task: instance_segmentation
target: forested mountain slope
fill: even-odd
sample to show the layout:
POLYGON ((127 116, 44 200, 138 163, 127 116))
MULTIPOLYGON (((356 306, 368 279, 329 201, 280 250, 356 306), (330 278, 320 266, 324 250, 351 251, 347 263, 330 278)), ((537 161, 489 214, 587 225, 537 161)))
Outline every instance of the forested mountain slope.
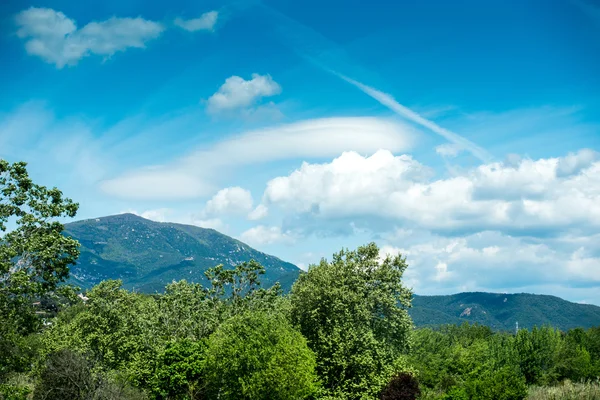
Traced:
POLYGON ((439 296, 415 296, 413 300, 413 307, 410 312, 415 324, 421 326, 447 324, 459 324, 466 321, 475 322, 486 325, 498 330, 515 330, 517 321, 520 328, 530 328, 534 326, 550 325, 563 330, 579 327, 600 326, 600 307, 592 305, 573 303, 550 295, 488 293, 482 292, 470 292, 439 296))
POLYGON ((71 280, 83 288, 88 288, 106 279, 122 279, 126 288, 132 288, 144 292, 162 291, 165 285, 171 281, 184 279, 197 282, 205 282, 204 270, 217 265, 234 266, 242 262, 254 259, 265 267, 266 273, 261 279, 264 286, 270 286, 279 280, 284 288, 290 288, 301 270, 292 264, 258 251, 239 241, 214 230, 179 224, 154 222, 132 214, 121 214, 71 223, 65 225, 65 233, 77 239, 81 244, 81 253, 77 265, 71 268, 71 280))

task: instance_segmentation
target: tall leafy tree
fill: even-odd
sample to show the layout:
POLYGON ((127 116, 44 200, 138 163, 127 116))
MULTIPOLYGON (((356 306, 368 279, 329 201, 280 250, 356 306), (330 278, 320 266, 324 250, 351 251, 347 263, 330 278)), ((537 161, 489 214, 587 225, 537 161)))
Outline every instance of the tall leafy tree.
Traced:
MULTIPOLYGON (((24 313, 32 297, 43 295, 56 289, 57 285, 67 279, 69 274, 69 266, 74 264, 79 254, 79 245, 76 240, 62 235, 63 225, 56 219, 64 217, 75 217, 79 205, 64 196, 58 188, 49 189, 36 184, 30 179, 24 161, 11 164, 0 158, 0 317, 21 320, 29 313, 24 313), (9 230, 9 224, 14 225, 14 229, 9 230)), ((30 326, 22 324, 24 329, 30 326)))
POLYGON ((78 205, 62 195, 61 191, 56 188, 50 189, 33 183, 27 172, 26 163, 20 162, 12 164, 0 158, 0 382, 7 373, 23 371, 31 362, 32 350, 31 341, 24 336, 39 330, 41 321, 35 313, 34 303, 36 299, 41 299, 42 306, 49 303, 43 300, 57 290, 57 285, 65 280, 69 274, 69 266, 74 264, 79 254, 77 241, 62 235, 63 225, 56 219, 75 216, 78 205))
POLYGON ((308 272, 300 276, 291 291, 291 318, 307 339, 309 345, 317 355, 318 371, 329 394, 338 398, 374 398, 395 371, 394 366, 399 356, 409 348, 409 334, 412 324, 407 309, 411 304, 411 291, 403 286, 401 279, 407 265, 404 257, 398 255, 380 260, 378 247, 373 242, 354 251, 343 250, 333 256, 331 263, 323 259, 319 265, 310 266, 308 272))

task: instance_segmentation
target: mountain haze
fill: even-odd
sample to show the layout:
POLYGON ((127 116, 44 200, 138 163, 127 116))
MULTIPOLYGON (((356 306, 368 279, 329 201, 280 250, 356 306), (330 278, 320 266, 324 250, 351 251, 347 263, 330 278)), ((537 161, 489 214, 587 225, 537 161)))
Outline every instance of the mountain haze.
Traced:
POLYGON ((88 288, 106 279, 122 279, 125 287, 145 292, 163 291, 165 285, 175 280, 185 279, 189 281, 206 283, 204 273, 208 268, 221 264, 231 267, 243 262, 253 259, 265 267, 266 272, 261 279, 263 286, 270 286, 279 281, 285 289, 289 289, 301 270, 292 264, 258 251, 237 240, 211 229, 173 223, 154 222, 132 214, 121 214, 71 223, 65 225, 65 234, 73 237, 81 243, 81 254, 77 264, 71 268, 71 280, 83 288, 88 288))

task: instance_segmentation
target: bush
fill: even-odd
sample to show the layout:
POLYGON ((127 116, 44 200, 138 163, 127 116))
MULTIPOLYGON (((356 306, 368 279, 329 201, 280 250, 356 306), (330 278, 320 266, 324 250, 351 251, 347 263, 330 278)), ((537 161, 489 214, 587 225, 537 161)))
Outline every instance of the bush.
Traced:
POLYGON ((84 356, 67 349, 50 354, 42 371, 34 392, 34 399, 47 400, 82 399, 90 399, 95 388, 95 384, 92 372, 92 365, 88 359, 84 356))
POLYGON ((206 372, 205 377, 209 398, 229 399, 274 400, 303 399, 313 394, 317 390, 315 369, 316 363, 314 353, 309 349, 303 336, 298 332, 281 316, 259 312, 253 312, 233 317, 224 323, 209 338, 205 364, 206 372))
POLYGON ((380 400, 414 400, 418 398, 421 393, 417 379, 411 373, 400 373, 392 378, 390 381, 382 391, 380 395, 380 400))
POLYGON ((478 379, 469 380, 466 384, 466 391, 471 400, 524 400, 527 396, 527 388, 524 377, 515 369, 508 366, 496 371, 487 371, 478 379))

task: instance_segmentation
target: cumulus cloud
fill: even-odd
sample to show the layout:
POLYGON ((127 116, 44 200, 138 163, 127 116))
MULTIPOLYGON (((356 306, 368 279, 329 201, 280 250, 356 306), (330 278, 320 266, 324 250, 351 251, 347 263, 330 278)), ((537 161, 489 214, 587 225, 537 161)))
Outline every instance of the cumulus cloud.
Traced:
POLYGON ((251 220, 259 220, 265 218, 268 214, 268 207, 260 203, 257 207, 248 214, 248 219, 251 220))
POLYGON ((195 198, 209 195, 215 191, 215 171, 229 171, 242 166, 291 159, 309 159, 336 156, 347 150, 353 150, 363 153, 372 153, 381 148, 387 148, 394 152, 406 150, 411 147, 416 134, 413 128, 397 121, 368 117, 345 117, 308 120, 269 128, 250 131, 224 140, 207 149, 199 149, 168 165, 149 167, 131 171, 103 182, 100 187, 107 193, 117 197, 133 199, 139 198, 150 199, 174 199, 195 198))
POLYGON ((228 188, 222 189, 213 196, 207 203, 204 211, 207 215, 240 214, 246 214, 252 210, 253 202, 252 196, 250 192, 240 187, 230 187, 228 188))
POLYGON ((585 248, 574 246, 562 238, 548 239, 543 241, 510 236, 499 232, 485 231, 461 237, 445 237, 421 231, 413 235, 411 239, 403 244, 400 240, 384 246, 381 250, 382 255, 400 253, 406 256, 409 267, 411 281, 419 293, 444 293, 462 291, 480 290, 501 292, 506 291, 514 291, 518 288, 551 286, 574 287, 597 286, 600 282, 600 258, 591 256, 585 248))
POLYGON ((280 243, 291 244, 295 242, 294 235, 288 231, 283 231, 280 227, 259 225, 259 226, 254 227, 247 230, 240 235, 240 240, 250 245, 255 246, 267 245, 280 243))
POLYGON ((25 40, 25 47, 28 54, 38 56, 48 63, 55 64, 58 69, 62 68, 66 65, 75 65, 81 59, 92 54, 109 57, 120 51, 124 51, 129 48, 144 48, 147 42, 160 36, 164 29, 161 24, 141 18, 119 18, 115 17, 99 22, 91 22, 78 29, 75 21, 67 17, 64 13, 48 8, 40 8, 32 7, 19 13, 15 17, 15 22, 18 27, 17 36, 25 40))
POLYGON ((262 98, 276 95, 281 93, 281 86, 269 75, 262 75, 254 73, 251 80, 246 80, 238 76, 232 76, 226 79, 225 83, 220 87, 218 91, 207 100, 207 112, 215 114, 220 112, 246 108, 255 104, 262 98))
POLYGON ((213 31, 218 18, 218 11, 210 11, 203 14, 198 18, 193 19, 185 20, 179 17, 174 20, 174 24, 179 27, 187 31, 192 32, 198 31, 202 30, 213 31))
POLYGON ((387 150, 381 150, 368 157, 352 152, 346 152, 330 163, 318 164, 305 163, 289 175, 276 178, 268 182, 264 195, 265 205, 278 206, 290 213, 302 214, 307 213, 326 219, 368 216, 393 220, 439 232, 451 233, 487 230, 497 230, 514 234, 537 234, 543 231, 578 229, 598 229, 600 225, 600 162, 587 149, 566 157, 534 160, 521 159, 516 166, 499 163, 484 164, 451 178, 434 179, 429 169, 407 155, 395 156, 387 150), (568 175, 559 172, 565 163, 579 166, 568 175))

